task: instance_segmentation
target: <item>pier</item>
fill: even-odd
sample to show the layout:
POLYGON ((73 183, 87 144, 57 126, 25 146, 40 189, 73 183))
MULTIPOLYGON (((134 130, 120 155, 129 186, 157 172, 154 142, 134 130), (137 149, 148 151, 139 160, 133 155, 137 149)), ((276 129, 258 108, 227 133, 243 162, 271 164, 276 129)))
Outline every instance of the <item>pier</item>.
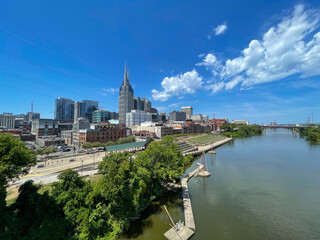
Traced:
MULTIPOLYGON (((164 235, 168 240, 186 240, 190 238, 194 233, 196 229, 194 217, 191 202, 190 196, 187 183, 193 176, 197 176, 204 168, 204 164, 198 163, 198 167, 194 170, 188 174, 181 178, 182 197, 183 199, 184 215, 185 223, 178 223, 167 231, 164 235)), ((209 151, 224 144, 233 140, 233 138, 225 138, 225 139, 212 143, 202 146, 194 146, 195 151, 190 151, 182 153, 184 156, 191 155, 196 156, 201 154, 201 153, 209 151)), ((176 188, 178 186, 171 186, 176 188)), ((172 220, 170 216, 171 222, 172 220)))
POLYGON ((173 227, 164 234, 165 237, 169 240, 186 240, 190 238, 193 235, 196 228, 192 209, 191 201, 190 197, 187 183, 189 180, 191 178, 204 168, 203 164, 197 163, 199 165, 198 168, 181 178, 182 193, 184 210, 185 224, 179 227, 178 231, 173 227))
POLYGON ((195 230, 196 229, 195 224, 192 208, 191 201, 190 197, 187 183, 189 180, 191 178, 204 168, 204 167, 202 164, 198 163, 199 167, 193 171, 188 174, 188 175, 181 179, 182 191, 183 202, 184 210, 185 222, 185 226, 193 230, 195 230))

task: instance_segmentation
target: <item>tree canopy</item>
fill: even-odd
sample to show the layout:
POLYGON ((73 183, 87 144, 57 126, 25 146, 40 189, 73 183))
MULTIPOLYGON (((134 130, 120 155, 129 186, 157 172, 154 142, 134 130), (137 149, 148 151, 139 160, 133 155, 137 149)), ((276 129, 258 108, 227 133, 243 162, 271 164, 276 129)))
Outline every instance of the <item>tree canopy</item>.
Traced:
POLYGON ((13 179, 18 177, 19 175, 28 173, 30 167, 36 163, 36 157, 33 151, 27 148, 24 142, 19 139, 8 133, 0 133, 0 217, 1 215, 0 224, 0 239, 6 239, 6 236, 9 234, 8 229, 12 222, 12 215, 9 210, 6 206, 6 194, 7 196, 6 188, 9 181, 13 179))
POLYGON ((87 181, 75 171, 69 169, 61 173, 58 177, 58 182, 53 183, 51 195, 47 192, 43 194, 38 193, 40 186, 28 181, 20 187, 18 200, 10 206, 11 224, 7 223, 7 235, 14 239, 49 239, 51 235, 55 235, 53 239, 104 239, 113 240, 117 239, 120 233, 129 228, 132 219, 140 216, 141 212, 147 208, 154 199, 162 195, 165 191, 164 183, 177 181, 183 173, 187 165, 193 160, 192 156, 184 157, 171 138, 165 138, 160 142, 152 142, 147 150, 140 152, 135 156, 127 152, 107 154, 98 167, 98 171, 102 176, 99 181, 94 183, 87 181))
POLYGON ((301 135, 306 136, 306 138, 307 140, 313 142, 319 142, 320 140, 320 127, 314 124, 308 126, 310 126, 313 128, 300 128, 299 130, 301 135))
POLYGON ((261 135, 262 133, 262 129, 260 126, 256 125, 237 124, 232 123, 228 123, 220 127, 220 129, 224 130, 224 132, 222 135, 229 137, 237 138, 238 137, 248 137, 256 135, 261 135))

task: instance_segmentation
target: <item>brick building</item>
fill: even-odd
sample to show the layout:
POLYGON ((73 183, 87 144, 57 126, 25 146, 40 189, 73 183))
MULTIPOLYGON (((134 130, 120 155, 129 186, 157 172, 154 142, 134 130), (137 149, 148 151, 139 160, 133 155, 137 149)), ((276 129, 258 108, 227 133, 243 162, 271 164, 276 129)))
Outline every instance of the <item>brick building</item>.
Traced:
POLYGON ((81 145, 87 142, 99 142, 104 143, 110 141, 117 141, 122 138, 124 138, 131 135, 131 129, 125 127, 121 128, 117 127, 119 128, 111 128, 93 129, 89 129, 79 130, 79 132, 77 132, 73 133, 73 135, 74 141, 78 141, 80 145, 81 145))

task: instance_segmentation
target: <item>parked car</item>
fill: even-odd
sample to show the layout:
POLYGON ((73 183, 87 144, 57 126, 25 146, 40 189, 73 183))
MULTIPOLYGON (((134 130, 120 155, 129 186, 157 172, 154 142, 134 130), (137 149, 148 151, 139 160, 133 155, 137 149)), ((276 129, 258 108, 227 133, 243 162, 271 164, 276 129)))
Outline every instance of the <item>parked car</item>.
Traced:
POLYGON ((43 168, 44 166, 44 164, 40 164, 36 167, 39 168, 43 168))
POLYGON ((78 154, 79 153, 87 152, 83 149, 79 149, 81 150, 78 150, 78 154))
POLYGON ((69 159, 69 162, 74 162, 76 160, 74 159, 69 159))
POLYGON ((63 152, 71 151, 71 149, 69 148, 65 148, 64 147, 63 152))

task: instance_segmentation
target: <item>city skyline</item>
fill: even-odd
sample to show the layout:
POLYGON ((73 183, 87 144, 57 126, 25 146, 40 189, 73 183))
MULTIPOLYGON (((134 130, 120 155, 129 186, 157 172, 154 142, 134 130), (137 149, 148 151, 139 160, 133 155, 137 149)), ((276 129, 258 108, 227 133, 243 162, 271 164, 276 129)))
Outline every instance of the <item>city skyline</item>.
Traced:
MULTIPOLYGON (((237 14, 228 11, 228 2, 222 3, 205 3, 199 7, 194 1, 150 5, 146 2, 129 3, 124 1, 116 5, 99 3, 102 5, 81 4, 73 19, 68 19, 69 11, 61 9, 57 6, 53 11, 40 3, 35 13, 32 4, 18 6, 5 1, 1 10, 0 29, 1 54, 0 58, 1 96, 0 112, 26 113, 30 111, 30 102, 34 101, 34 112, 40 112, 42 118, 53 118, 54 98, 63 97, 79 101, 83 99, 91 99, 99 102, 104 109, 117 112, 119 87, 123 71, 123 65, 126 60, 130 67, 130 80, 137 96, 142 96, 152 101, 154 107, 167 113, 185 106, 193 106, 194 112, 208 115, 211 119, 214 112, 217 118, 248 119, 252 123, 267 123, 274 121, 281 123, 304 123, 313 115, 314 122, 320 122, 319 94, 320 90, 319 73, 316 68, 320 63, 319 54, 319 4, 315 1, 308 1, 303 4, 295 4, 290 1, 256 3, 251 6, 252 2, 236 3, 237 14), (286 48, 274 48, 267 35, 271 35, 279 47, 285 38, 286 48), (269 52, 270 59, 261 56, 261 52, 269 52), (75 21, 79 21, 80 28, 73 29, 75 21), (121 18, 114 16, 121 11, 125 14, 121 18), (170 18, 171 27, 167 27, 168 23, 166 17, 170 18), (149 11, 144 11, 140 6, 146 6, 149 11), (15 16, 8 15, 14 10, 15 16), (294 26, 299 26, 299 30, 295 30, 294 26), (58 11, 60 20, 54 10, 58 11), (299 50, 298 58, 295 50, 299 50), (188 15, 191 19, 184 19, 188 15)), ((66 9, 71 8, 72 3, 68 3, 66 9)))

